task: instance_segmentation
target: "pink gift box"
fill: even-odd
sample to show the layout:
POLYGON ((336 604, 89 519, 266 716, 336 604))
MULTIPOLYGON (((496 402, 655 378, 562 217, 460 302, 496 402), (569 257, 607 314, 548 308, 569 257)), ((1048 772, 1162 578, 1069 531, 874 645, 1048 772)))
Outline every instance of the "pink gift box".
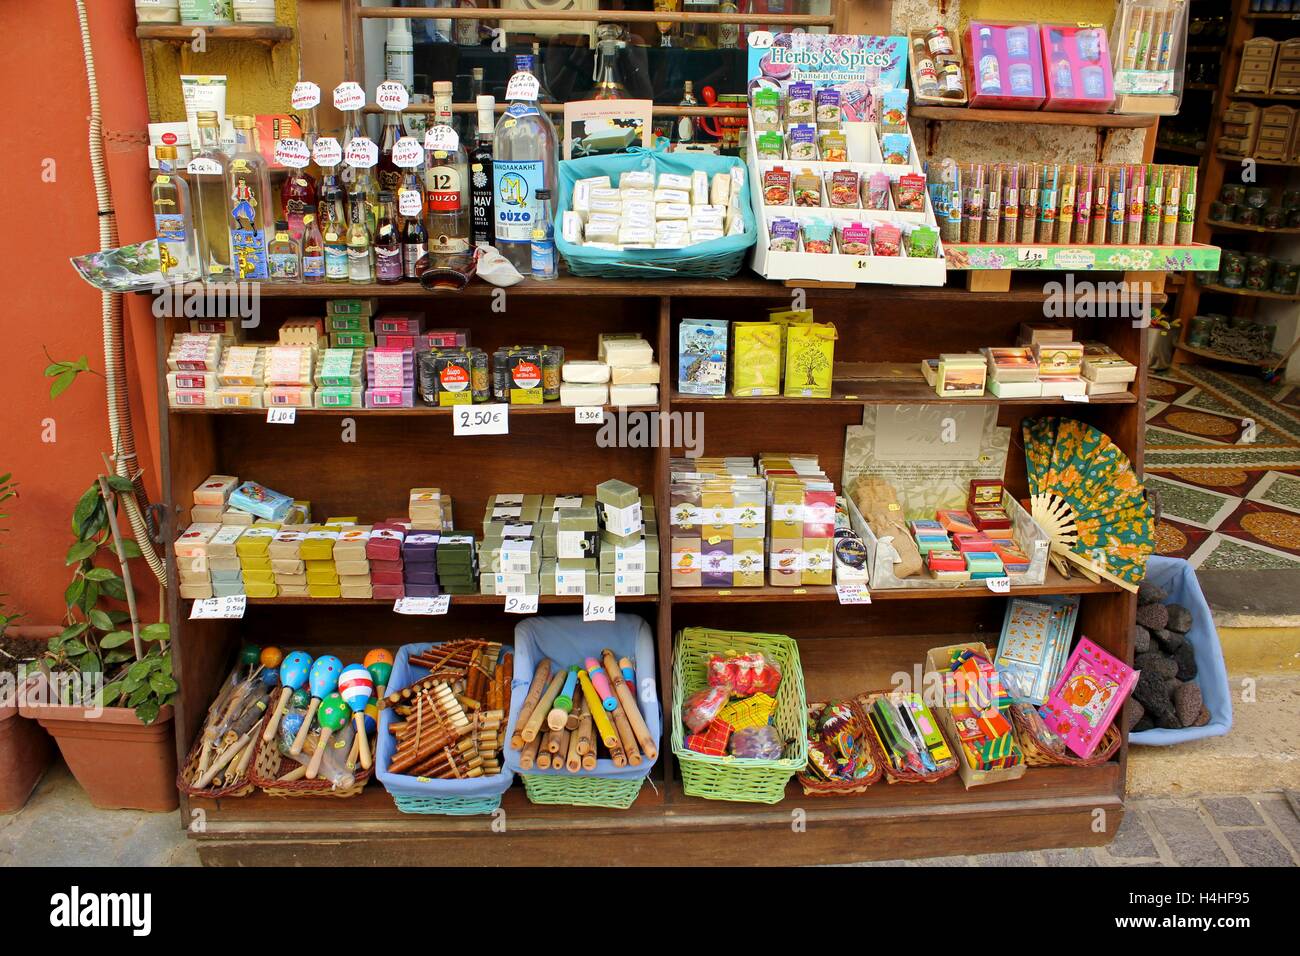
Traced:
POLYGON ((1041 48, 1046 67, 1047 100, 1043 109, 1051 111, 1107 112, 1114 100, 1111 62, 1106 33, 1101 27, 1058 24, 1045 24, 1040 27, 1041 48))
POLYGON ((970 107, 1038 110, 1047 98, 1038 25, 1026 22, 971 20, 964 38, 967 68, 970 73, 970 107))

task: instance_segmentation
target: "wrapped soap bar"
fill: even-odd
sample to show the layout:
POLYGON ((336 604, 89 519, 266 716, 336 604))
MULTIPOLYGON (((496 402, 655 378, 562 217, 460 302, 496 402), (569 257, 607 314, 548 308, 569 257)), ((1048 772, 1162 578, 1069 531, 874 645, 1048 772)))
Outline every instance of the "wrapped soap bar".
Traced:
POLYGON ((663 203, 681 203, 689 205, 691 197, 689 188, 685 189, 673 189, 661 187, 656 188, 653 194, 653 200, 656 204, 663 203))
POLYGON ((580 214, 573 210, 567 210, 562 213, 561 224, 561 233, 565 241, 576 244, 581 242, 583 234, 583 223, 580 214))
POLYGON ((658 386, 653 384, 619 384, 610 386, 609 404, 619 406, 658 405, 658 386))
POLYGON ((193 503, 199 505, 225 505, 239 482, 237 477, 213 474, 206 479, 192 493, 193 503))
POLYGON ((646 340, 638 336, 633 338, 613 338, 601 341, 602 358, 611 368, 627 366, 643 366, 653 361, 653 349, 646 340))
POLYGON ((715 173, 711 179, 709 200, 711 205, 725 207, 730 201, 732 185, 732 179, 729 173, 715 173))
POLYGON ((692 172, 692 184, 691 189, 692 203, 696 205, 704 205, 708 204, 709 196, 709 178, 707 173, 702 170, 696 170, 692 172))
POLYGON ((646 170, 625 170, 619 174, 619 188, 646 188, 653 189, 655 185, 655 177, 653 172, 646 170))
POLYGON ((655 205, 654 215, 656 220, 690 220, 692 207, 689 203, 662 202, 655 205))
POLYGON ((571 360, 564 363, 562 370, 562 379, 563 383, 580 384, 606 384, 610 379, 610 366, 604 362, 585 360, 571 360))
POLYGON ((230 507, 247 512, 261 518, 272 521, 279 521, 287 514, 293 504, 292 498, 252 481, 246 481, 232 492, 229 499, 230 507))
POLYGON ((610 369, 609 381, 613 384, 621 385, 642 384, 658 384, 660 380, 660 369, 658 363, 651 362, 644 365, 614 367, 610 369))
POLYGON ((562 405, 569 407, 578 407, 601 406, 608 404, 608 386, 602 383, 584 382, 571 382, 567 381, 561 384, 560 393, 560 401, 562 405))
POLYGON ((657 188, 685 191, 689 192, 691 188, 691 176, 683 174, 661 173, 658 178, 657 184, 657 188))

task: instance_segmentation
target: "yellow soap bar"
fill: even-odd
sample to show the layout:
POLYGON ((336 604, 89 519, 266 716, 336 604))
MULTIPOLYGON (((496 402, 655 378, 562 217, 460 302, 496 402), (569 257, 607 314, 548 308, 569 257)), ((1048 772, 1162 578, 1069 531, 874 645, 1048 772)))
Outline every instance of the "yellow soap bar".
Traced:
POLYGON ((258 584, 271 585, 275 585, 275 578, 273 572, 269 570, 251 569, 246 569, 241 572, 241 577, 246 585, 258 584))
POLYGON ((240 557, 240 562, 241 570, 257 570, 271 572, 273 569, 272 559, 268 556, 249 555, 240 557))
POLYGON ((309 584, 308 589, 309 595, 314 598, 338 598, 342 596, 340 588, 337 584, 331 585, 327 585, 309 584))
POLYGON ((252 582, 245 580, 245 590, 248 597, 253 598, 272 598, 278 596, 278 590, 273 581, 268 583, 264 582, 252 582))

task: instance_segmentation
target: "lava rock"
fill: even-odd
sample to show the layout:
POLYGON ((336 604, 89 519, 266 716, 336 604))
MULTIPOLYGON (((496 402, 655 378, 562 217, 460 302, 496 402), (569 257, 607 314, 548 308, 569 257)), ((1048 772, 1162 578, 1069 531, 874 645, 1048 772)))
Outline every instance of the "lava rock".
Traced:
POLYGON ((1140 702, 1131 698, 1125 705, 1124 716, 1127 731, 1132 732, 1137 725, 1146 717, 1146 711, 1140 702))
POLYGON ((1177 604, 1166 604, 1167 620, 1166 629, 1183 634, 1190 630, 1193 623, 1191 612, 1186 608, 1177 604))
POLYGON ((1132 696, 1141 703, 1147 712, 1147 717, 1160 727, 1170 727, 1179 726, 1171 723, 1177 719, 1172 699, 1172 694, 1176 683, 1173 679, 1163 677, 1154 670, 1142 670, 1132 696))
POLYGON ((1209 710, 1204 708, 1203 708, 1194 725, 1198 727, 1205 726, 1210 722, 1211 716, 1209 710))
POLYGON ((1188 681, 1193 679, 1197 676, 1198 670, 1195 658, 1194 649, 1190 643, 1185 642, 1173 653, 1173 658, 1178 664, 1177 680, 1188 681))
POLYGON ((1143 654, 1151 650, 1152 640, 1151 632, 1141 625, 1135 623, 1133 631, 1133 641, 1136 654, 1143 654))
POLYGON ((1136 655, 1133 665, 1144 674, 1151 673, 1165 679, 1174 679, 1178 671, 1178 664, 1173 658, 1161 653, 1157 650, 1153 650, 1144 654, 1136 655))
POLYGON ((1185 644, 1185 638, 1183 634, 1178 632, 1167 629, 1161 629, 1161 630, 1153 632, 1153 636, 1160 648, 1167 654, 1171 655, 1175 653, 1179 648, 1185 644))
POLYGON ((1168 613, 1165 605, 1155 604, 1139 605, 1136 616, 1136 622, 1151 631, 1163 630, 1168 622, 1168 613))
POLYGON ((1140 720, 1130 729, 1130 733, 1136 733, 1152 729, 1156 726, 1152 719, 1148 716, 1145 716, 1140 720))
POLYGON ((1194 726, 1204 708, 1204 704, 1200 687, 1196 682, 1187 682, 1178 685, 1175 689, 1173 695, 1174 708, 1181 727, 1194 726))
POLYGON ((1182 729, 1184 725, 1180 723, 1179 718, 1175 710, 1171 707, 1167 712, 1162 712, 1156 715, 1156 725, 1162 729, 1182 729))
POLYGON ((1156 604, 1165 601, 1168 596, 1167 591, 1153 582, 1149 581, 1144 581, 1139 585, 1138 594, 1138 601, 1140 605, 1156 604))

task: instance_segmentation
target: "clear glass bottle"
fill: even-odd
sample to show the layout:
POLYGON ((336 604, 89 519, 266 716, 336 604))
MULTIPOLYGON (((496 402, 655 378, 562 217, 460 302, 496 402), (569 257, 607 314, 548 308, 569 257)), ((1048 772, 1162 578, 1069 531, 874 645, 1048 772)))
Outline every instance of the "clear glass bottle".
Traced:
MULTIPOLYGON (((290 169, 286 179, 280 188, 281 216, 288 224, 291 235, 301 244, 303 238, 303 216, 317 207, 320 195, 318 178, 312 171, 312 165, 310 161, 307 166, 300 169, 290 169)), ((317 135, 315 108, 309 108, 302 114, 303 140, 310 152, 317 135)))
POLYGON ((230 233, 234 268, 237 279, 265 280, 268 276, 266 253, 267 235, 272 224, 272 197, 267 164, 258 147, 254 116, 240 115, 232 118, 236 139, 236 149, 230 160, 227 179, 230 203, 230 233))
POLYGON ((433 84, 435 129, 442 127, 448 147, 451 139, 455 139, 455 148, 426 150, 425 191, 429 254, 435 265, 448 265, 453 258, 464 256, 470 249, 468 154, 453 126, 451 82, 444 81, 433 84))
POLYGON ((421 273, 421 262, 428 252, 427 231, 424 220, 424 196, 421 169, 404 170, 403 185, 398 194, 398 210, 402 220, 402 269, 404 278, 418 280, 421 273))
MULTIPOLYGON (((688 115, 678 116, 674 130, 674 137, 677 142, 686 143, 693 143, 696 138, 696 117, 688 115)), ((692 81, 686 80, 684 84, 684 91, 679 106, 684 107, 697 107, 699 103, 694 93, 692 81)))
POLYGON ((302 281, 302 270, 300 258, 300 249, 290 230, 289 223, 285 220, 276 221, 274 237, 268 244, 268 271, 271 282, 297 283, 302 281))
POLYGON ((357 189, 350 196, 349 226, 347 232, 347 247, 348 281, 354 284, 368 284, 374 282, 374 256, 367 221, 365 193, 357 189))
POLYGON ((534 77, 524 71, 511 78, 507 91, 510 102, 496 127, 494 142, 493 176, 495 245, 523 275, 531 271, 531 236, 533 223, 539 212, 535 191, 544 189, 555 195, 557 159, 557 140, 554 126, 537 103, 538 87, 534 77))
POLYGON ((192 215, 189 185, 176 169, 177 153, 176 147, 162 145, 155 148, 160 167, 153 175, 151 197, 156 237, 159 243, 160 269, 169 280, 190 281, 199 277, 199 256, 192 215))
POLYGON ((593 76, 593 86, 586 98, 592 100, 627 99, 627 92, 618 67, 618 57, 622 46, 620 26, 613 24, 602 24, 597 27, 597 45, 593 76))
POLYGON ((317 219, 317 213, 313 210, 303 215, 302 278, 305 283, 319 283, 325 280, 325 263, 324 240, 317 219))
MULTIPOLYGON (((343 152, 346 156, 348 146, 354 137, 366 135, 362 122, 360 110, 343 110, 344 126, 340 143, 343 152)), ((364 171, 343 163, 340 171, 340 175, 346 189, 350 191, 356 182, 357 174, 364 171)))
POLYGON ((537 280, 551 280, 557 278, 557 262, 553 228, 550 218, 550 192, 546 189, 539 189, 534 193, 537 201, 538 214, 532 225, 530 248, 531 276, 537 280))
POLYGON ((393 284, 401 281, 403 274, 403 261, 400 228, 393 194, 386 191, 379 194, 379 215, 374 243, 376 281, 383 284, 393 284))
POLYGON ((198 253, 198 267, 201 277, 220 281, 230 278, 232 271, 231 237, 228 216, 229 207, 227 185, 229 158, 221 148, 219 115, 214 111, 200 111, 197 115, 199 141, 188 166, 198 253))
POLYGON ((493 201, 493 152, 495 117, 495 98, 489 95, 481 95, 476 98, 477 118, 477 133, 470 157, 471 201, 471 242, 476 246, 492 244, 494 238, 493 201))
POLYGON ((378 188, 382 192, 387 191, 395 194, 400 187, 402 178, 402 170, 392 160, 393 147, 400 138, 407 135, 401 112, 394 110, 385 110, 379 145, 379 159, 377 167, 378 188))
POLYGON ((332 188, 321 204, 320 218, 323 237, 325 273, 326 282, 347 282, 349 277, 347 238, 348 226, 344 203, 344 194, 340 188, 332 188))

